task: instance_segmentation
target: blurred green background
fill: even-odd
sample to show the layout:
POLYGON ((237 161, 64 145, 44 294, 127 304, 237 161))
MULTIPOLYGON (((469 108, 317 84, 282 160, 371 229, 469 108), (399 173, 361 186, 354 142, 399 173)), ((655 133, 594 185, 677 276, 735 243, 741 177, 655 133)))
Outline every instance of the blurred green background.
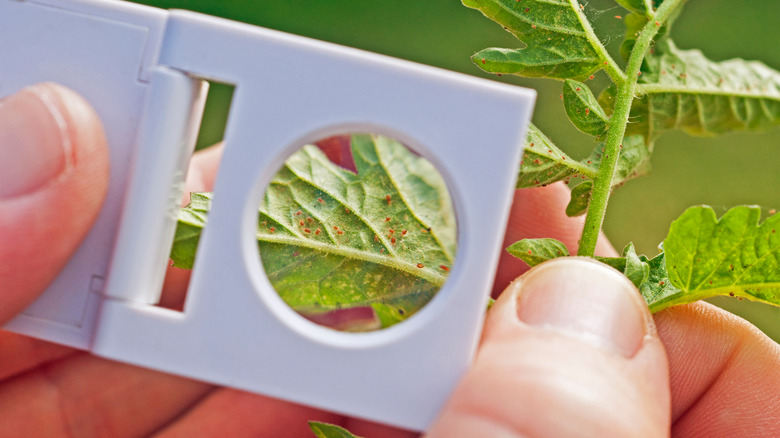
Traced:
MULTIPOLYGON (((520 47, 518 41, 496 24, 454 0, 146 0, 137 2, 165 8, 187 9, 350 46, 461 72, 534 88, 540 93, 534 120, 562 149, 577 157, 584 157, 594 146, 590 137, 580 134, 567 120, 560 101, 561 82, 492 76, 483 73, 469 61, 469 55, 485 47, 520 47)), ((780 128, 760 133, 735 133, 713 138, 697 138, 678 132, 664 135, 657 143, 652 174, 628 183, 612 197, 605 225, 606 232, 617 249, 633 240, 639 252, 652 255, 665 236, 669 225, 687 206, 709 203, 720 215, 729 207, 741 204, 759 204, 766 210, 780 208, 780 128)), ((780 71, 780 0, 690 0, 673 28, 672 35, 680 48, 700 48, 710 59, 721 60, 737 57, 761 61, 780 71)), ((583 2, 599 33, 617 58, 616 50, 622 38, 623 24, 614 16, 626 14, 613 0, 583 2)), ((780 342, 780 308, 724 298, 712 302, 748 318, 780 342)), ((214 87, 210 97, 200 143, 204 145, 219 141, 231 90, 224 87, 214 87)), ((601 73, 592 84, 597 88, 606 84, 605 76, 601 73)))

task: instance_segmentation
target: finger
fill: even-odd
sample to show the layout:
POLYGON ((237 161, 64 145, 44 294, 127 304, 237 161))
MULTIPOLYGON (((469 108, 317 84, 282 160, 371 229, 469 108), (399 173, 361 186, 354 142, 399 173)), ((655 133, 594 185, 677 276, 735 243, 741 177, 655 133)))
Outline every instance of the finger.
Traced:
POLYGON ((86 354, 80 354, 61 361, 42 366, 22 375, 4 382, 0 390, 0 430, 9 436, 106 436, 117 437, 146 435, 158 429, 185 410, 211 389, 208 385, 186 379, 93 357, 86 354))
POLYGON ((337 135, 317 141, 317 145, 326 155, 332 162, 354 172, 356 171, 356 167, 351 149, 351 136, 347 135, 337 135))
POLYGON ((108 155, 104 136, 99 119, 87 102, 73 92, 54 84, 47 83, 25 89, 0 102, 0 223, 0 316, 0 325, 32 302, 56 276, 79 244, 98 214, 108 186, 108 155))
MULTIPOLYGON (((578 243, 584 222, 584 216, 572 217, 566 216, 565 210, 570 198, 570 191, 563 183, 557 183, 546 187, 516 190, 513 203, 503 244, 503 249, 524 238, 554 238, 564 243, 572 254, 576 254, 578 243)), ((514 279, 528 269, 527 265, 519 259, 502 250, 493 288, 493 297, 498 296, 507 286, 514 279)), ((599 239, 596 249, 596 255, 616 257, 617 253, 603 234, 599 239)))
POLYGON ((721 437, 747 436, 754 437, 776 437, 780 435, 780 346, 743 319, 709 304, 700 302, 691 305, 674 307, 659 313, 655 317, 660 337, 668 351, 672 394, 673 435, 681 437, 694 436, 721 437))
POLYGON ((341 425, 343 417, 316 409, 267 397, 230 389, 221 389, 212 393, 196 406, 160 432, 157 436, 163 438, 202 436, 221 436, 234 438, 249 437, 257 438, 298 437, 313 437, 307 422, 312 420, 341 425))
POLYGON ((31 338, 29 337, 6 331, 0 331, 0 382, 6 379, 45 363, 66 357, 77 352, 74 349, 67 347, 31 338))
POLYGON ((646 306, 633 285, 619 272, 589 259, 566 258, 550 261, 534 268, 510 285, 489 312, 480 349, 473 366, 462 380, 430 432, 430 437, 468 437, 479 436, 502 437, 596 437, 667 436, 669 427, 669 397, 666 357, 646 306))
POLYGON ((212 192, 224 149, 224 143, 219 143, 215 145, 196 152, 191 159, 185 183, 185 193, 182 205, 186 205, 189 201, 189 194, 193 192, 212 192))

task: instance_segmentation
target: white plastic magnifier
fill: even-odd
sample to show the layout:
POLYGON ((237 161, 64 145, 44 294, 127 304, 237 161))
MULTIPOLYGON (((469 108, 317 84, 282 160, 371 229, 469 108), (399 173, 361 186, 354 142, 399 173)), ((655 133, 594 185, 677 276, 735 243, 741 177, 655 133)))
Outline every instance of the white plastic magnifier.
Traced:
POLYGON ((85 241, 44 295, 4 328, 8 330, 83 349, 104 357, 419 431, 427 427, 471 362, 477 343, 510 206, 526 127, 532 111, 535 92, 309 39, 184 11, 168 11, 112 0, 0 0, 0 97, 37 82, 54 81, 78 91, 95 107, 105 126, 110 149, 111 181, 107 201, 85 241), (431 161, 440 170, 449 187, 458 221, 458 257, 444 287, 417 315, 388 329, 367 333, 343 333, 320 327, 300 317, 281 300, 267 279, 258 256, 255 235, 258 204, 272 176, 297 145, 342 132, 374 132, 397 138, 431 161), (183 312, 157 307, 188 161, 191 155, 205 100, 206 79, 236 86, 225 134, 225 151, 215 185, 214 201, 200 245, 183 312))

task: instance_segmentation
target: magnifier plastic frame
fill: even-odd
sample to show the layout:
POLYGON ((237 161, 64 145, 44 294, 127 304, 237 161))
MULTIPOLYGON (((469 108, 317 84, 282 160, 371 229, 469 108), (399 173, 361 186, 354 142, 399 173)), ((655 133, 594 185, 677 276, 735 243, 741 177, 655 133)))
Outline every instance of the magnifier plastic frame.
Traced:
POLYGON ((184 11, 168 11, 111 0, 0 0, 0 97, 35 83, 54 80, 79 92, 96 108, 104 123, 110 148, 111 182, 107 201, 85 241, 44 295, 4 328, 83 349, 104 357, 420 431, 429 425, 473 358, 509 212, 524 137, 535 96, 535 92, 292 35, 184 11), (430 303, 409 320, 385 330, 359 334, 331 331, 301 318, 280 299, 263 271, 256 247, 257 206, 268 183, 288 155, 303 142, 346 131, 383 133, 401 140, 435 164, 449 185, 458 220, 458 256, 445 285, 430 303), (205 99, 206 79, 236 86, 225 135, 226 147, 216 181, 213 206, 201 242, 183 313, 157 307, 186 169, 193 147, 205 99))

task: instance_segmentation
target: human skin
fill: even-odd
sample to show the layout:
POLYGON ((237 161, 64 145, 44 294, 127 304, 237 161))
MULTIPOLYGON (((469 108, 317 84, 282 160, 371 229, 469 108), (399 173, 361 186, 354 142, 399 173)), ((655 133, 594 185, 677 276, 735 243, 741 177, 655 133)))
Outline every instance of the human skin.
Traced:
MULTIPOLYGON (((428 432, 431 437, 663 436, 780 437, 780 347, 747 322, 706 303, 675 307, 651 316, 631 284, 616 272, 598 263, 574 258, 545 264, 515 280, 526 268, 519 262, 502 256, 494 291, 505 291, 490 311, 475 361, 428 432)), ((306 421, 315 420, 343 425, 358 435, 369 437, 406 437, 418 434, 345 416, 102 359, 83 352, 4 331, 0 333, 0 436, 194 436, 311 437, 306 421)), ((0 176, 0 325, 13 317, 45 289, 91 226, 105 194, 109 171, 105 141, 98 117, 78 95, 59 86, 47 84, 0 101, 0 176), (38 151, 33 155, 20 152, 21 148, 38 151)), ((581 219, 564 217, 569 192, 562 184, 516 192, 505 244, 526 237, 554 237, 575 249, 581 219)), ((215 180, 222 146, 199 152, 192 160, 187 184, 190 191, 210 190, 215 180)), ((186 273, 172 272, 161 304, 171 307, 182 305, 186 273)), ((614 250, 602 241, 601 254, 614 254, 614 250)))

